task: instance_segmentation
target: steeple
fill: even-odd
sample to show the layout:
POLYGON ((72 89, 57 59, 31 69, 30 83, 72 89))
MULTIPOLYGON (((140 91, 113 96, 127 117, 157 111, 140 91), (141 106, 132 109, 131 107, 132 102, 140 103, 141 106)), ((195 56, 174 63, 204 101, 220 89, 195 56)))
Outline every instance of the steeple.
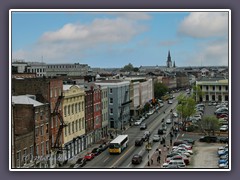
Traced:
POLYGON ((170 50, 168 52, 167 63, 167 67, 170 68, 172 67, 172 63, 171 59, 170 50))

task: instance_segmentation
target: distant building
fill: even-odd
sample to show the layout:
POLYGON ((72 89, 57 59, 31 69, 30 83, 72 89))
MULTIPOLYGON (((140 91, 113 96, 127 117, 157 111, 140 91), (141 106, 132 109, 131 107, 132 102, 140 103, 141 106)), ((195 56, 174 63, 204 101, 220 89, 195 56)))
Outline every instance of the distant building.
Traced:
POLYGON ((108 114, 108 88, 106 87, 102 87, 101 85, 101 105, 102 109, 101 107, 102 113, 102 123, 101 138, 106 138, 108 133, 108 128, 109 124, 108 119, 109 121, 108 114))
POLYGON ((196 80, 196 85, 199 86, 203 93, 203 96, 201 96, 197 95, 196 100, 197 101, 203 102, 214 101, 220 102, 224 101, 228 101, 229 99, 229 98, 228 79, 220 78, 204 78, 204 79, 197 81, 196 80))
MULTIPOLYGON (((168 51, 168 55, 166 64, 167 68, 172 68, 172 62, 171 58, 170 51, 168 51)), ((175 66, 175 63, 174 64, 175 66)))

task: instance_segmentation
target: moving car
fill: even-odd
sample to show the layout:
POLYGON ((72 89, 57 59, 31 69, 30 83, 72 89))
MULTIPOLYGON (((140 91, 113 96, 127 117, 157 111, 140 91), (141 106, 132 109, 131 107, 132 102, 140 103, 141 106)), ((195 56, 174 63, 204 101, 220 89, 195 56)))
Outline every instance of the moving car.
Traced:
POLYGON ((141 146, 143 143, 143 139, 136 139, 135 142, 135 146, 141 146))
POLYGON ((142 122, 142 120, 136 120, 134 123, 134 125, 139 126, 142 122))
POLYGON ((172 104, 173 103, 172 100, 168 100, 168 104, 172 104))
POLYGON ((132 158, 132 164, 140 164, 142 161, 142 156, 138 154, 135 154, 132 158))
POLYGON ((147 124, 146 123, 142 123, 140 126, 140 130, 145 130, 147 128, 147 124))
POLYGON ((153 142, 159 142, 160 140, 160 136, 156 134, 156 135, 153 136, 153 142))
POLYGON ((171 124, 172 122, 172 120, 171 119, 167 119, 166 122, 166 124, 171 124))

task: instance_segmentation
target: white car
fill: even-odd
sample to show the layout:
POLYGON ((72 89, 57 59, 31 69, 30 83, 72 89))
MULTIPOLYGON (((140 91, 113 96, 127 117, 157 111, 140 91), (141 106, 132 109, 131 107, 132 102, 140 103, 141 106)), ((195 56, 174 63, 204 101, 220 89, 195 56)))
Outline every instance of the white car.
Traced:
POLYGON ((228 125, 223 125, 220 127, 220 131, 227 131, 228 129, 228 125))
POLYGON ((171 124, 172 122, 172 120, 171 119, 167 119, 166 122, 166 124, 171 124))
POLYGON ((139 126, 142 122, 142 120, 136 120, 134 123, 134 125, 139 126))
POLYGON ((168 104, 172 104, 173 103, 172 100, 168 100, 168 104))
POLYGON ((176 119, 178 116, 179 115, 175 112, 174 111, 173 115, 176 119))
POLYGON ((184 148, 180 147, 176 148, 172 151, 176 152, 185 153, 186 152, 190 154, 191 156, 193 153, 193 151, 192 150, 188 150, 184 148))

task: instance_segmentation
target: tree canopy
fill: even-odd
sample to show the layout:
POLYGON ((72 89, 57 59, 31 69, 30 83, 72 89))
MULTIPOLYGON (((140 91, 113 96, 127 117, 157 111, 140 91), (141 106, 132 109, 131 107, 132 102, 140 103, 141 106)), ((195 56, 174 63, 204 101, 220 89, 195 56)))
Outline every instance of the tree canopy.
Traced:
POLYGON ((220 126, 219 120, 214 116, 206 116, 208 117, 204 117, 201 121, 198 122, 198 126, 201 130, 203 132, 208 135, 215 135, 215 131, 218 130, 219 130, 220 126))
POLYGON ((155 82, 154 85, 154 97, 157 99, 161 99, 161 97, 165 95, 167 91, 168 93, 169 89, 169 88, 163 84, 158 82, 155 82))

